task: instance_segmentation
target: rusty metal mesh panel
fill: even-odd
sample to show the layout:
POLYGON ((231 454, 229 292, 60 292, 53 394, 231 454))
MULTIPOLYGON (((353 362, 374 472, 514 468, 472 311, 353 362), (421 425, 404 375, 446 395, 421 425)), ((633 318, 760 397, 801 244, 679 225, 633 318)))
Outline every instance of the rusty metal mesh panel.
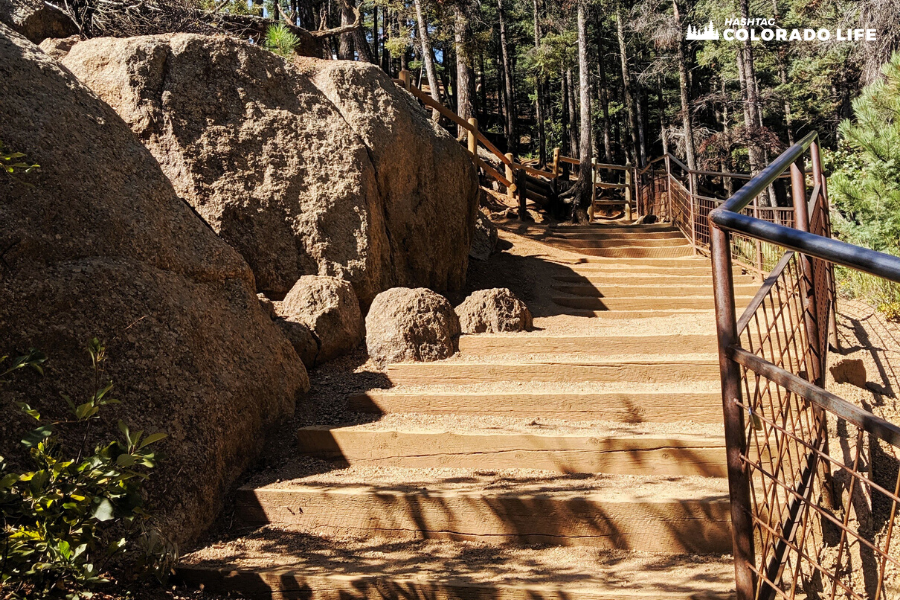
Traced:
MULTIPOLYGON (((743 366, 742 399, 739 403, 745 412, 745 447, 741 455, 751 484, 751 513, 756 557, 751 568, 756 575, 755 598, 833 598, 876 599, 900 597, 900 542, 894 541, 898 499, 897 449, 870 433, 878 430, 833 408, 828 410, 788 389, 786 380, 775 381, 743 366)), ((830 291, 811 296, 810 303, 804 308, 807 286, 827 286, 827 269, 820 277, 803 269, 827 266, 816 261, 804 262, 804 257, 788 252, 764 285, 765 295, 741 320, 740 347, 811 383, 819 381, 825 350, 830 291)))
POLYGON ((668 176, 664 169, 653 167, 638 175, 637 196, 637 210, 639 215, 655 215, 661 220, 671 220, 668 201, 667 180, 668 176))

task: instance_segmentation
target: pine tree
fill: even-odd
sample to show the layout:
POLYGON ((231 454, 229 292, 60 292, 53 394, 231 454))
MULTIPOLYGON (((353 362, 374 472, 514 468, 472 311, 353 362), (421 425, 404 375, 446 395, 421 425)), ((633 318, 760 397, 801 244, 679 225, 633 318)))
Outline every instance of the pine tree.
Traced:
POLYGON ((869 85, 853 103, 854 121, 844 120, 838 128, 843 139, 842 148, 836 152, 833 161, 837 169, 830 179, 832 200, 839 213, 835 219, 835 226, 843 240, 900 256, 900 51, 882 68, 884 78, 869 85))

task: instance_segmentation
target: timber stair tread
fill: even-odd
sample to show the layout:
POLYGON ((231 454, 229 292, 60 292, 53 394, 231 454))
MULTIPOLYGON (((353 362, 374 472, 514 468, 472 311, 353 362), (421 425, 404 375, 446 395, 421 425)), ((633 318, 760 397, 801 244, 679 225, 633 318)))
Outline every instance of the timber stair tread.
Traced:
POLYGON ((726 480, 716 477, 676 476, 631 476, 576 473, 568 474, 537 470, 469 469, 436 468, 420 469, 355 465, 347 468, 290 479, 285 478, 273 484, 244 486, 236 492, 235 516, 243 523, 256 526, 270 524, 301 527, 312 534, 474 540, 494 544, 527 544, 586 545, 600 548, 673 553, 725 553, 730 545, 730 514, 726 480))
POLYGON ((404 387, 353 394, 348 397, 348 409, 360 413, 385 414, 411 413, 430 414, 480 415, 581 420, 599 419, 629 423, 653 422, 662 423, 689 421, 717 424, 721 422, 721 392, 712 384, 707 390, 687 390, 681 389, 659 390, 659 386, 629 384, 629 389, 616 388, 606 389, 595 385, 592 391, 561 389, 534 390, 535 386, 514 390, 492 387, 449 391, 424 389, 414 390, 404 387))
POLYGON ((716 336, 708 334, 634 335, 594 335, 574 336, 518 334, 490 334, 462 335, 459 340, 460 354, 464 357, 470 354, 481 356, 492 356, 516 353, 539 354, 579 354, 599 356, 607 355, 650 354, 685 352, 693 354, 699 350, 703 352, 715 352, 717 348, 716 336))
MULTIPOLYGON (((687 285, 667 286, 659 285, 663 282, 659 282, 654 285, 604 285, 600 287, 586 283, 566 284, 553 284, 551 289, 568 294, 582 296, 612 298, 648 297, 659 298, 698 297, 713 297, 710 286, 702 285, 687 285)), ((747 284, 734 284, 735 293, 740 296, 752 296, 759 289, 759 285, 747 284)))
POLYGON ((541 360, 517 362, 466 362, 462 361, 425 363, 401 363, 390 365, 386 370, 387 379, 394 384, 427 384, 434 381, 440 381, 445 385, 497 381, 531 381, 554 382, 602 381, 655 382, 717 381, 719 376, 719 364, 717 359, 711 357, 705 360, 651 358, 644 357, 627 360, 617 359, 551 361, 541 360))
POLYGON ((302 427, 297 433, 299 451, 303 455, 353 466, 364 465, 412 468, 535 469, 567 473, 600 473, 630 475, 689 475, 711 477, 725 477, 724 457, 724 438, 720 427, 712 425, 701 426, 688 424, 661 427, 647 423, 630 425, 599 422, 578 425, 555 421, 548 421, 439 416, 431 415, 414 419, 388 416, 378 421, 360 424, 302 427))
POLYGON ((623 598, 677 600, 724 600, 733 597, 733 563, 728 559, 708 556, 643 554, 582 547, 552 549, 503 547, 465 541, 357 539, 312 535, 286 528, 264 527, 247 535, 185 556, 176 573, 180 581, 213 593, 237 592, 251 598, 268 598, 280 600, 334 600, 338 598, 418 598, 524 600, 617 600, 623 598))

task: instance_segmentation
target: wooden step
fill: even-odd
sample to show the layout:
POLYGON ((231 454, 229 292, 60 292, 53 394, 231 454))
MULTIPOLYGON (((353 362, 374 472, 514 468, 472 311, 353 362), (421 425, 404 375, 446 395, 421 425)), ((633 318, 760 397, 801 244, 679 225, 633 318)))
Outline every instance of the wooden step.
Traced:
POLYGON ((291 600, 388 600, 392 599, 471 600, 722 600, 733 599, 734 561, 725 557, 682 555, 652 555, 614 551, 609 552, 583 547, 557 548, 526 548, 440 540, 413 540, 400 543, 381 540, 352 540, 315 536, 287 529, 263 528, 244 537, 226 540, 184 556, 176 571, 176 584, 223 596, 236 595, 252 599, 291 600))
POLYGON ((537 361, 526 363, 487 363, 456 361, 446 361, 426 363, 400 363, 387 366, 387 378, 395 385, 429 385, 437 383, 444 385, 460 385, 499 381, 536 382, 635 382, 662 383, 708 381, 719 380, 718 360, 711 357, 705 360, 674 359, 640 359, 600 360, 587 362, 537 361))
POLYGON ((369 469, 356 467, 335 473, 289 480, 258 488, 241 487, 236 494, 235 517, 249 525, 273 524, 298 527, 315 534, 483 541, 489 544, 552 544, 667 553, 724 553, 730 551, 730 514, 726 480, 718 478, 691 478, 671 477, 643 478, 577 474, 569 476, 555 474, 499 477, 489 471, 454 470, 421 472, 404 469, 369 469))
POLYGON ((557 336, 518 334, 494 335, 486 334, 462 335, 458 341, 461 354, 482 356, 525 354, 578 354, 598 356, 614 356, 645 353, 660 354, 717 352, 717 343, 715 335, 681 335, 579 336, 557 336))
POLYGON ((678 237, 658 238, 647 238, 640 236, 623 236, 619 238, 612 238, 590 239, 582 237, 552 237, 553 243, 569 249, 575 249, 579 251, 586 249, 620 248, 627 247, 643 247, 658 248, 687 246, 687 240, 679 235, 678 237))
MULTIPOLYGON (((640 259, 648 258, 667 259, 692 256, 693 250, 691 246, 686 244, 682 244, 674 247, 660 247, 639 245, 610 248, 578 248, 577 252, 586 255, 605 258, 640 259)), ((569 249, 572 247, 562 244, 554 244, 558 247, 565 249, 569 249)))
POLYGON ((440 468, 469 469, 536 469, 566 473, 602 473, 618 475, 670 475, 716 477, 726 477, 724 439, 721 435, 644 434, 598 427, 577 433, 544 434, 492 429, 457 432, 436 424, 432 430, 372 429, 375 425, 334 427, 314 426, 301 428, 297 434, 299 451, 305 455, 352 466, 381 466, 423 469, 440 468))
POLYGON ((619 229, 611 231, 573 231, 557 230, 547 233, 549 237, 558 239, 575 240, 618 240, 651 239, 655 240, 664 239, 679 239, 683 241, 686 239, 680 231, 676 229, 647 231, 641 230, 630 231, 627 229, 619 229))
MULTIPOLYGON (((604 298, 576 296, 554 296, 550 299, 559 306, 592 311, 639 311, 691 309, 700 310, 714 310, 714 300, 711 293, 707 296, 667 297, 644 296, 640 297, 616 297, 604 298)), ((736 296, 735 301, 739 309, 748 305, 753 296, 736 296)))
POLYGON ((646 225, 636 225, 613 223, 597 223, 585 225, 572 225, 544 226, 537 224, 497 224, 499 229, 528 237, 538 237, 542 235, 547 235, 563 233, 630 233, 672 231, 681 232, 677 227, 669 223, 657 223, 646 225))
MULTIPOLYGON (((564 283, 600 285, 621 285, 625 283, 633 285, 653 285, 658 286, 664 283, 674 286, 707 286, 710 290, 712 286, 712 275, 685 275, 668 273, 648 274, 635 274, 624 269, 614 270, 607 269, 602 271, 581 275, 576 274, 554 276, 553 280, 564 283)), ((736 280, 736 284, 740 281, 745 281, 744 285, 753 285, 758 289, 760 285, 748 278, 744 280, 736 280)))
POLYGON ((649 422, 660 423, 691 421, 702 423, 722 423, 721 393, 717 391, 700 392, 670 391, 635 391, 567 392, 557 391, 531 392, 439 392, 435 391, 407 392, 400 390, 372 390, 365 393, 348 396, 348 410, 356 412, 382 414, 409 413, 464 415, 490 415, 529 418, 545 418, 575 420, 601 420, 631 423, 649 422))
MULTIPOLYGON (((686 285, 662 285, 659 281, 654 285, 649 286, 629 285, 606 285, 600 286, 588 284, 552 285, 551 289, 567 294, 585 297, 592 297, 608 299, 618 298, 646 297, 651 296, 657 298, 694 297, 713 296, 713 285, 690 286, 686 285)), ((760 287, 757 285, 734 285, 735 294, 752 297, 760 287)))

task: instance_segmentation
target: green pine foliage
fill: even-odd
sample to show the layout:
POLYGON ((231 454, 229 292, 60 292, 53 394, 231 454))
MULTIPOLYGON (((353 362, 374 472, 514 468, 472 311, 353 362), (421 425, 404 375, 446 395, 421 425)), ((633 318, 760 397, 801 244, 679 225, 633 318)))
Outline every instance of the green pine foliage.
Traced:
MULTIPOLYGON (((97 445, 91 453, 85 448, 89 433, 103 407, 120 403, 109 395, 113 384, 103 380, 104 346, 95 338, 88 347, 93 369, 94 391, 86 402, 78 403, 63 395, 70 409, 70 417, 52 423, 27 403, 20 404, 21 410, 36 422, 36 427, 22 438, 21 444, 30 454, 33 471, 15 472, 0 456, 0 595, 5 598, 64 598, 74 600, 91 597, 91 588, 106 581, 105 575, 113 561, 126 561, 130 570, 150 571, 160 577, 171 568, 178 550, 148 524, 150 516, 144 507, 142 485, 157 460, 152 445, 166 437, 164 433, 144 434, 119 421, 121 439, 97 445), (58 433, 67 427, 70 431, 66 439, 81 439, 80 448, 68 447, 58 433)), ((32 351, 27 355, 14 359, 10 367, 0 373, 0 380, 22 369, 32 369, 42 375, 45 358, 40 352, 32 351)))
POLYGON ((266 32, 265 47, 276 54, 288 58, 293 55, 296 48, 300 42, 299 38, 282 23, 278 23, 269 27, 266 32))
MULTIPOLYGON (((838 128, 843 140, 837 149, 829 158, 836 168, 830 179, 830 194, 834 207, 834 227, 840 238, 854 244, 900 256, 900 53, 895 53, 883 67, 883 78, 867 86, 858 98, 853 101, 854 121, 844 120, 838 128)), ((896 285, 859 273, 841 270, 841 289, 848 295, 862 298, 879 307, 890 318, 900 317, 900 292, 896 285)))

